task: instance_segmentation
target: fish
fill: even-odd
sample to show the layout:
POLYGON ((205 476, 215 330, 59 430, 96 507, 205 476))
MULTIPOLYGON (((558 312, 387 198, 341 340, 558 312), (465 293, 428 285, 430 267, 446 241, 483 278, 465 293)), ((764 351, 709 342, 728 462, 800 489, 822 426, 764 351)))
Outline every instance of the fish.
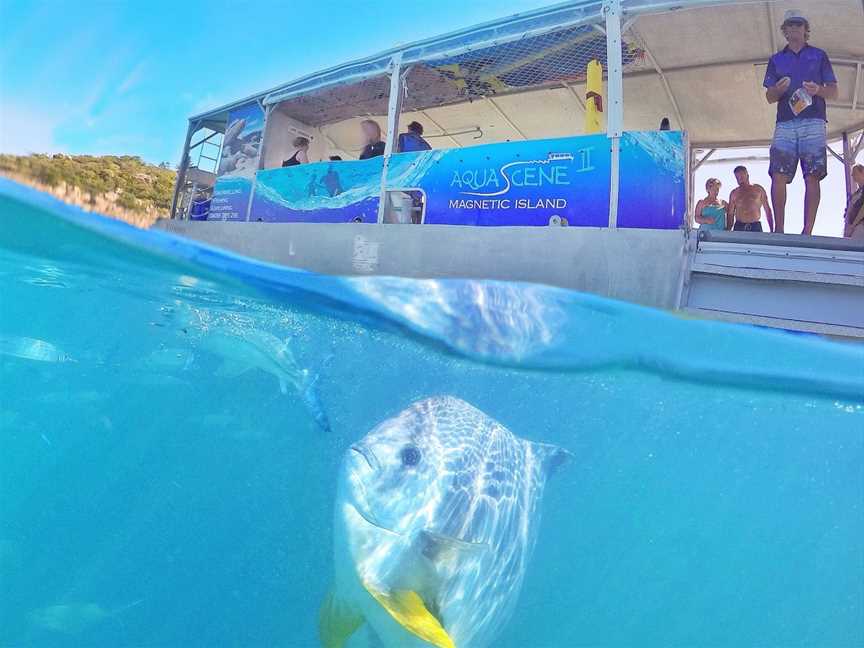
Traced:
POLYGON ((140 599, 131 603, 110 611, 105 609, 101 605, 91 602, 53 605, 32 611, 29 615, 29 620, 31 624, 42 629, 58 633, 70 635, 76 635, 101 622, 111 617, 126 611, 142 603, 145 599, 140 599))
POLYGON ((178 301, 163 309, 164 316, 186 335, 193 348, 205 351, 220 358, 221 362, 215 373, 221 378, 233 378, 253 370, 259 370, 276 377, 281 394, 288 394, 290 387, 294 390, 317 425, 325 432, 331 432, 330 420, 320 398, 319 383, 319 374, 299 366, 293 354, 289 340, 283 340, 247 321, 213 314, 206 309, 195 308, 185 301, 178 301))
POLYGON ((51 343, 40 339, 16 336, 0 335, 0 355, 14 356, 18 358, 50 363, 57 363, 76 362, 71 356, 51 343))
POLYGON ((318 388, 319 375, 299 366, 295 359, 288 342, 280 339, 271 333, 256 329, 245 329, 234 332, 208 331, 199 339, 199 346, 222 358, 222 364, 216 371, 216 375, 225 378, 232 378, 256 369, 276 377, 281 394, 287 394, 290 387, 297 393, 317 425, 327 433, 331 430, 329 419, 320 398, 318 388))
POLYGON ((548 476, 570 461, 571 453, 555 445, 532 442, 518 437, 500 423, 462 399, 444 395, 419 401, 379 424, 346 451, 340 471, 334 513, 334 585, 320 608, 319 637, 323 648, 342 648, 362 625, 372 630, 370 642, 388 648, 483 648, 490 645, 515 610, 539 528, 540 506, 548 476))

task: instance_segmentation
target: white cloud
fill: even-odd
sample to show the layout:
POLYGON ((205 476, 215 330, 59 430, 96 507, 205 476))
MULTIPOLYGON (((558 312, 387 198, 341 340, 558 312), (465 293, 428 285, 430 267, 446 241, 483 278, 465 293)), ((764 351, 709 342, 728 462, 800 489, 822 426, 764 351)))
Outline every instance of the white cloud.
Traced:
POLYGON ((118 86, 116 93, 120 95, 124 94, 136 86, 140 82, 147 64, 142 60, 125 76, 118 86))

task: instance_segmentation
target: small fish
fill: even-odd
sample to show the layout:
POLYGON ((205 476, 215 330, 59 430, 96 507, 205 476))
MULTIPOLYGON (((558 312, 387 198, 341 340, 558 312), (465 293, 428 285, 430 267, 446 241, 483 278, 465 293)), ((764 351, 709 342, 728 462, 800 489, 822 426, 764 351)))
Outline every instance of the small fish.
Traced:
POLYGON ((373 639, 386 648, 483 648, 490 645, 514 611, 539 528, 539 509, 547 477, 569 459, 570 453, 558 447, 520 439, 495 420, 457 397, 441 396, 417 402, 393 418, 382 422, 346 452, 340 475, 334 518, 334 558, 335 584, 321 608, 319 628, 323 648, 341 648, 365 622, 372 629, 373 639))
POLYGON ((298 395, 316 424, 327 433, 331 430, 329 419, 320 398, 318 383, 318 374, 299 366, 291 350, 290 342, 279 339, 274 335, 251 324, 225 318, 214 317, 205 309, 197 309, 183 301, 177 301, 172 305, 163 309, 165 316, 173 321, 177 328, 190 336, 192 344, 220 358, 222 362, 215 374, 224 378, 232 378, 256 369, 276 377, 281 394, 287 394, 290 387, 298 395))
POLYGON ((222 365, 217 369, 216 374, 226 378, 236 377, 248 371, 255 369, 269 373, 277 379, 281 394, 288 394, 289 385, 300 397, 315 422, 325 431, 330 431, 329 420, 320 400, 317 385, 319 376, 308 369, 299 367, 287 342, 281 340, 269 332, 252 329, 235 334, 224 332, 207 332, 201 337, 200 344, 206 350, 222 358, 222 365))
POLYGON ((0 335, 0 354, 14 357, 42 362, 54 363, 75 362, 69 355, 51 343, 38 339, 26 337, 0 335))
POLYGON ((76 635, 101 622, 108 618, 126 611, 142 603, 144 599, 140 599, 132 603, 110 611, 95 603, 81 603, 54 605, 39 609, 30 613, 29 618, 31 624, 45 630, 70 635, 76 635))

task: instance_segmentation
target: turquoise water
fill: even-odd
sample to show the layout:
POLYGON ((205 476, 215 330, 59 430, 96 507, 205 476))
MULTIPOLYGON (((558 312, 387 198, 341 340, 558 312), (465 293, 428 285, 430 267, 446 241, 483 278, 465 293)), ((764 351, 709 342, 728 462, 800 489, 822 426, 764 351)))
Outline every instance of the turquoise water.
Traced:
POLYGON ((446 392, 470 402, 523 438, 563 445, 574 459, 548 481, 537 545, 515 613, 494 644, 495 648, 595 646, 853 646, 864 643, 864 354, 861 347, 771 331, 694 321, 580 294, 538 286, 490 282, 331 278, 257 264, 181 240, 93 217, 3 181, 0 190, 0 646, 317 646, 318 610, 333 577, 332 510, 341 455, 374 426, 418 399, 446 392))

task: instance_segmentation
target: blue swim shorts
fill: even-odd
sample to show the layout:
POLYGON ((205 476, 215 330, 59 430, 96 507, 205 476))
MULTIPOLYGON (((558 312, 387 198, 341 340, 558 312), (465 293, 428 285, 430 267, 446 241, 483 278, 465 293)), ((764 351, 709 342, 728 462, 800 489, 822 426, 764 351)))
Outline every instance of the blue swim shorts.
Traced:
POLYGON ((827 123, 818 117, 813 119, 794 119, 777 123, 770 151, 769 176, 777 173, 787 176, 790 182, 794 177, 800 160, 803 176, 814 175, 821 181, 827 174, 827 156, 826 149, 827 123))

